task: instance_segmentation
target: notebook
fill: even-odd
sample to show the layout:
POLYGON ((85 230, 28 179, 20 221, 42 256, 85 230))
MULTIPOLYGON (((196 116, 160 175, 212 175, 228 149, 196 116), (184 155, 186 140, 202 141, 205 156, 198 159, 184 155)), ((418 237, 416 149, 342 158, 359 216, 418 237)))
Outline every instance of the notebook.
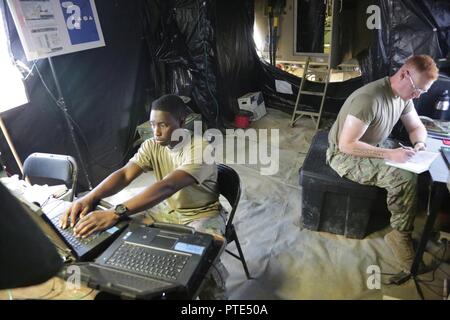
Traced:
POLYGON ((170 296, 182 299, 190 299, 195 297, 208 271, 215 259, 219 256, 220 250, 214 243, 212 235, 196 232, 192 229, 179 225, 160 224, 159 227, 130 224, 118 239, 102 254, 92 263, 80 266, 82 279, 89 287, 117 295, 123 297, 135 299, 155 299, 170 296))
POLYGON ((400 163, 389 161, 385 161, 386 164, 395 167, 409 171, 419 174, 429 170, 431 165, 438 156, 440 154, 436 152, 419 151, 408 161, 404 163, 400 163))

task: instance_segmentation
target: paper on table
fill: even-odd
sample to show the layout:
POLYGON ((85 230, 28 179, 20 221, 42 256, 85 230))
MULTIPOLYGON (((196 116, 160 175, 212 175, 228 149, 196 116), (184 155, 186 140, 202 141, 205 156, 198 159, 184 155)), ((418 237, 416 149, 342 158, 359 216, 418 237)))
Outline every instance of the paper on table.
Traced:
POLYGON ((399 163, 390 161, 386 161, 386 164, 392 166, 399 168, 419 174, 428 170, 433 162, 437 157, 440 153, 424 151, 418 151, 407 163, 399 163))
POLYGON ((26 200, 30 202, 36 202, 41 205, 49 200, 51 197, 64 194, 67 190, 67 187, 64 185, 56 185, 52 186, 46 185, 31 185, 27 182, 23 180, 19 179, 18 175, 14 175, 10 177, 4 177, 0 179, 0 182, 4 184, 10 191, 16 195, 21 196, 26 200))
POLYGON ((292 85, 288 82, 281 80, 275 80, 276 91, 280 93, 287 94, 291 94, 292 96, 293 92, 292 85))

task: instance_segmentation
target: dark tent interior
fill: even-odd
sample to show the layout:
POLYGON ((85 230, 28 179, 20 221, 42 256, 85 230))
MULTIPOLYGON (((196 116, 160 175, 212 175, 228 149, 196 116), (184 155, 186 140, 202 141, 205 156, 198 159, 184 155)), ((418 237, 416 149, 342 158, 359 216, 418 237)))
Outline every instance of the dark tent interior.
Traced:
MULTIPOLYGON (((243 189, 235 221, 236 227, 253 279, 247 279, 239 261, 224 255, 223 262, 228 270, 227 290, 229 299, 380 299, 389 296, 405 299, 418 299, 414 283, 374 291, 365 288, 366 260, 373 259, 383 265, 383 270, 395 271, 392 253, 384 266, 380 257, 388 248, 379 249, 386 231, 381 230, 360 241, 301 229, 301 190, 299 174, 315 132, 313 123, 306 119, 297 122, 296 128, 288 127, 303 79, 280 68, 277 56, 277 43, 273 31, 273 15, 285 16, 287 8, 295 2, 301 24, 296 40, 298 52, 314 52, 324 47, 325 2, 260 0, 132 0, 94 0, 106 46, 28 62, 12 16, 6 0, 1 0, 0 5, 4 18, 10 52, 14 60, 25 63, 29 71, 23 81, 30 102, 0 114, 22 162, 32 153, 39 152, 73 156, 78 164, 78 191, 87 191, 127 163, 141 145, 138 126, 148 121, 153 101, 166 93, 187 97, 186 105, 202 118, 204 127, 221 130, 236 129, 235 117, 240 113, 238 98, 250 92, 261 92, 269 115, 252 125, 253 129, 280 129, 280 173, 271 178, 259 175, 251 165, 234 167, 241 177, 243 189), (259 6, 272 9, 263 18, 268 32, 270 61, 260 56, 254 38, 255 10, 259 6), (280 92, 277 86, 279 80, 291 86, 292 93, 280 92), (327 263, 333 264, 334 271, 325 271, 327 263), (257 241, 259 231, 268 234, 257 241), (357 280, 354 284, 350 278, 352 273, 357 280), (283 238, 284 233, 296 236, 283 238), (307 265, 311 260, 322 260, 307 265)), ((334 14, 330 59, 333 69, 352 58, 359 66, 360 76, 329 83, 324 102, 322 128, 329 129, 347 99, 354 91, 375 80, 395 74, 410 56, 424 54, 430 55, 439 66, 439 78, 426 94, 413 101, 419 116, 434 117, 436 103, 445 91, 450 89, 450 2, 446 0, 335 0, 331 10, 334 14), (379 29, 366 28, 369 5, 380 9, 381 24, 379 29)), ((7 176, 22 175, 3 132, 0 138, 1 161, 7 176)), ((405 127, 399 123, 392 133, 391 138, 403 139, 408 136, 405 127)), ((321 98, 317 96, 304 96, 301 103, 318 108, 321 98)), ((305 78, 304 90, 319 91, 321 84, 305 78)), ((437 299, 442 295, 427 291, 426 298, 437 299)), ((450 277, 439 270, 439 280, 450 277)), ((448 261, 439 266, 449 272, 448 261)))

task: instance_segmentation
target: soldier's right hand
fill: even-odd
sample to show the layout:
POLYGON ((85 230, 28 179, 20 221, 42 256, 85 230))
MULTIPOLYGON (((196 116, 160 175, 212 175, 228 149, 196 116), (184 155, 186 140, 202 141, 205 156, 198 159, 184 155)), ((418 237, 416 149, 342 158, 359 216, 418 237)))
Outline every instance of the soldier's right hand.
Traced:
POLYGON ((389 158, 388 160, 399 163, 404 163, 406 162, 413 157, 416 153, 415 149, 409 148, 399 148, 395 149, 391 149, 389 154, 389 158))
POLYGON ((81 218, 88 214, 88 213, 92 211, 93 207, 93 200, 86 196, 79 199, 72 203, 71 207, 63 214, 60 220, 60 227, 64 229, 68 227, 70 221, 70 227, 74 227, 77 222, 79 217, 81 218))

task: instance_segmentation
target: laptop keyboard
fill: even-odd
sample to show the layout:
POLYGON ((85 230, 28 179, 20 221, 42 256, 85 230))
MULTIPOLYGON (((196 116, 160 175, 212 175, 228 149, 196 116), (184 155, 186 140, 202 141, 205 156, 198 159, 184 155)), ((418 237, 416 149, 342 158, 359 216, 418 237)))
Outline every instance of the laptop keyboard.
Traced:
POLYGON ((127 243, 123 243, 106 262, 107 265, 120 268, 124 270, 132 271, 154 277, 161 278, 165 280, 174 281, 182 271, 188 260, 189 256, 177 253, 163 251, 131 244, 127 243))
POLYGON ((81 238, 77 238, 73 233, 73 228, 70 227, 66 229, 62 229, 59 224, 59 216, 57 216, 52 219, 51 220, 54 225, 59 231, 64 238, 69 242, 74 249, 80 249, 88 245, 94 240, 98 237, 99 233, 96 233, 92 234, 86 238, 82 239, 81 238))

